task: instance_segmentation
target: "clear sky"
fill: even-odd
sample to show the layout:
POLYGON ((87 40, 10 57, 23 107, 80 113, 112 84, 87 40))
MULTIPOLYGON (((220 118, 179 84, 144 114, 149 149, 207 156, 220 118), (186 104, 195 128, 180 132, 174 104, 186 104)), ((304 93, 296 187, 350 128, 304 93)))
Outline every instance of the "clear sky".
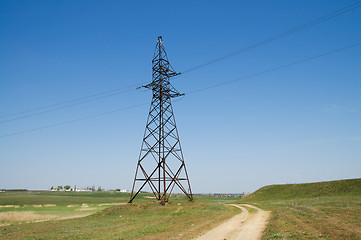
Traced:
MULTIPOLYGON (((135 90, 135 87, 151 81, 151 61, 157 38, 161 34, 170 60, 176 71, 183 72, 281 33, 355 3, 357 1, 315 0, 191 1, 0 1, 0 188, 47 189, 56 185, 99 186, 106 188, 131 188, 151 97, 151 91, 135 90), (114 92, 64 104, 52 105, 129 86, 124 93, 114 92), (86 117, 115 111, 96 117, 86 117), (31 111, 49 105, 53 106, 31 111)), ((198 90, 323 54, 361 42, 361 7, 264 45, 183 74, 171 81, 177 90, 187 94, 173 105, 186 163, 193 191, 197 193, 254 191, 265 184, 296 183, 361 177, 361 45, 273 71, 199 91, 198 90)))

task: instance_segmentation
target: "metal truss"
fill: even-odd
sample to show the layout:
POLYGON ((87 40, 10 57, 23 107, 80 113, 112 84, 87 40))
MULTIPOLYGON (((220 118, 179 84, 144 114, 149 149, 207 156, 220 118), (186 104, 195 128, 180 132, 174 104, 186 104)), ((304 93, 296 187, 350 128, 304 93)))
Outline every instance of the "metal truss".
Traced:
POLYGON ((170 64, 163 44, 162 37, 158 37, 155 51, 152 62, 152 82, 142 87, 152 89, 153 95, 143 139, 137 166, 129 204, 131 203, 144 187, 148 186, 151 190, 156 198, 162 204, 167 203, 176 185, 191 201, 193 197, 183 155, 171 102, 171 99, 177 97, 184 95, 178 92, 169 82, 170 77, 178 75, 174 70, 170 64))

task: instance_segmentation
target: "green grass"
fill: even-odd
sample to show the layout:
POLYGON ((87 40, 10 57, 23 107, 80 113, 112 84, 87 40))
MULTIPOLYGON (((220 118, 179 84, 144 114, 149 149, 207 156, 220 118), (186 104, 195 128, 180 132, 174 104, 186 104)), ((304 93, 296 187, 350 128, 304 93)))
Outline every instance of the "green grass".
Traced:
MULTIPOLYGON (((59 220, 55 220, 43 222, 15 224, 0 227, 0 239, 140 239, 190 239, 202 233, 215 226, 221 222, 240 212, 240 210, 236 208, 217 203, 219 200, 231 202, 235 199, 200 196, 196 196, 194 202, 189 202, 184 195, 173 195, 170 203, 164 206, 161 205, 153 199, 143 198, 150 195, 140 195, 133 204, 128 204, 110 207, 89 216, 75 219, 59 220)), ((72 211, 67 209, 67 204, 74 204, 72 198, 78 203, 95 202, 99 203, 108 202, 115 202, 111 193, 106 193, 102 195, 95 194, 92 200, 92 193, 71 195, 63 193, 36 194, 32 193, 30 200, 20 194, 16 195, 6 196, 7 200, 2 200, 5 202, 12 198, 18 202, 18 204, 25 206, 17 209, 25 208, 32 208, 26 205, 30 203, 37 204, 55 204, 58 200, 53 199, 54 196, 61 196, 65 202, 61 205, 54 207, 56 209, 72 211), (108 200, 101 202, 101 198, 108 200)), ((127 201, 130 197, 126 195, 115 195, 127 201)), ((38 208, 39 211, 43 211, 46 207, 38 208)))
POLYGON ((319 182, 315 183, 295 184, 275 185, 271 185, 263 187, 258 190, 252 194, 244 198, 243 201, 250 201, 255 202, 275 200, 288 200, 300 198, 310 198, 332 196, 361 196, 361 178, 358 179, 352 179, 335 181, 319 182))
MULTIPOLYGON (((26 212, 31 212, 35 214, 42 215, 53 215, 57 217, 64 217, 76 215, 86 215, 94 213, 105 209, 111 207, 111 205, 88 204, 86 208, 82 207, 81 205, 61 206, 48 206, 36 207, 28 205, 23 206, 19 207, 12 207, 0 208, 0 213, 13 212, 19 212, 17 213, 26 212)), ((0 219, 0 224, 5 224, 19 222, 23 222, 21 221, 14 221, 16 222, 9 221, 5 221, 0 219)))
MULTIPOLYGON (((55 204, 58 206, 64 206, 72 204, 82 204, 84 203, 89 204, 112 203, 125 203, 129 201, 130 197, 130 193, 108 192, 61 192, 39 191, 31 191, 27 192, 8 192, 0 193, 0 205, 14 205, 25 206, 23 205, 55 204)), ((208 202, 231 203, 237 201, 237 198, 211 196, 213 197, 202 195, 195 195, 194 197, 197 201, 208 202)), ((148 193, 140 193, 134 200, 135 203, 152 201, 153 200, 146 197, 152 197, 155 195, 148 193)), ((185 201, 188 199, 184 199, 184 195, 180 194, 173 194, 170 199, 170 201, 185 201)))
POLYGON ((257 212, 257 210, 253 208, 252 208, 242 205, 242 207, 246 209, 249 213, 253 213, 257 212))
MULTIPOLYGON (((21 206, 26 205, 52 204, 56 204, 58 206, 63 206, 71 204, 81 204, 85 203, 87 204, 110 203, 118 203, 125 202, 129 201, 130 195, 129 193, 103 192, 42 192, 30 191, 28 192, 10 192, 0 193, 0 205, 17 205, 21 206)), ((146 195, 142 194, 140 198, 141 201, 146 195)))
POLYGON ((238 202, 248 203, 260 205, 263 209, 272 211, 272 215, 268 225, 263 236, 264 240, 273 239, 332 239, 336 240, 343 239, 350 239, 354 240, 361 239, 361 179, 344 180, 316 183, 300 184, 274 185, 264 187, 238 202))

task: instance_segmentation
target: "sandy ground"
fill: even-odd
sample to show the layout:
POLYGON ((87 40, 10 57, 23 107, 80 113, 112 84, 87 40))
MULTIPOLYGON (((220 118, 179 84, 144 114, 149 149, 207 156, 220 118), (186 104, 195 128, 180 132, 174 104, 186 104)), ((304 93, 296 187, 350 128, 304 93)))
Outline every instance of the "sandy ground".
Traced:
POLYGON ((214 228, 196 239, 197 240, 253 240, 261 239, 263 232, 265 228, 271 212, 263 211, 262 209, 246 204, 239 205, 231 204, 231 205, 241 209, 242 213, 238 214, 227 221, 214 228), (241 205, 254 209, 258 212, 252 213, 248 213, 250 212, 241 205))
POLYGON ((21 212, 1 212, 0 215, 0 221, 12 222, 10 223, 6 223, 0 224, 0 226, 6 226, 11 225, 11 223, 23 222, 27 223, 32 222, 40 222, 52 220, 58 220, 75 218, 79 218, 87 216, 91 214, 92 213, 80 214, 74 214, 67 216, 62 216, 52 215, 48 214, 48 215, 41 214, 37 214, 31 211, 25 211, 21 212))

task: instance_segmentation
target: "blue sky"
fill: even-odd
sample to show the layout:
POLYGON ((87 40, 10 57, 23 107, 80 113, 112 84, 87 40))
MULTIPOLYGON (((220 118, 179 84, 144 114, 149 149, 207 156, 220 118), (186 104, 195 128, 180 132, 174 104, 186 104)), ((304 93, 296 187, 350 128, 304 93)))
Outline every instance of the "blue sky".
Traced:
MULTIPOLYGON (((355 3, 357 1, 281 1, 184 1, 178 2, 154 1, 8 1, 0 0, 0 120, 5 122, 0 123, 0 188, 46 189, 53 185, 101 186, 105 188, 131 188, 151 97, 151 91, 135 90, 136 86, 151 81, 151 61, 157 37, 162 34, 170 62, 176 71, 181 72, 248 46, 355 3), (70 107, 19 119, 23 114, 3 116, 129 86, 126 92, 70 107), (110 114, 15 135, 5 136, 10 134, 74 120, 136 105, 110 114)), ((234 192, 253 191, 268 184, 308 182, 360 177, 361 167, 361 45, 285 68, 193 93, 197 90, 315 56, 361 42, 361 7, 351 11, 265 45, 186 73, 172 80, 173 86, 187 94, 173 105, 186 163, 194 192, 234 192)), ((46 108, 26 114, 52 109, 46 108)))

